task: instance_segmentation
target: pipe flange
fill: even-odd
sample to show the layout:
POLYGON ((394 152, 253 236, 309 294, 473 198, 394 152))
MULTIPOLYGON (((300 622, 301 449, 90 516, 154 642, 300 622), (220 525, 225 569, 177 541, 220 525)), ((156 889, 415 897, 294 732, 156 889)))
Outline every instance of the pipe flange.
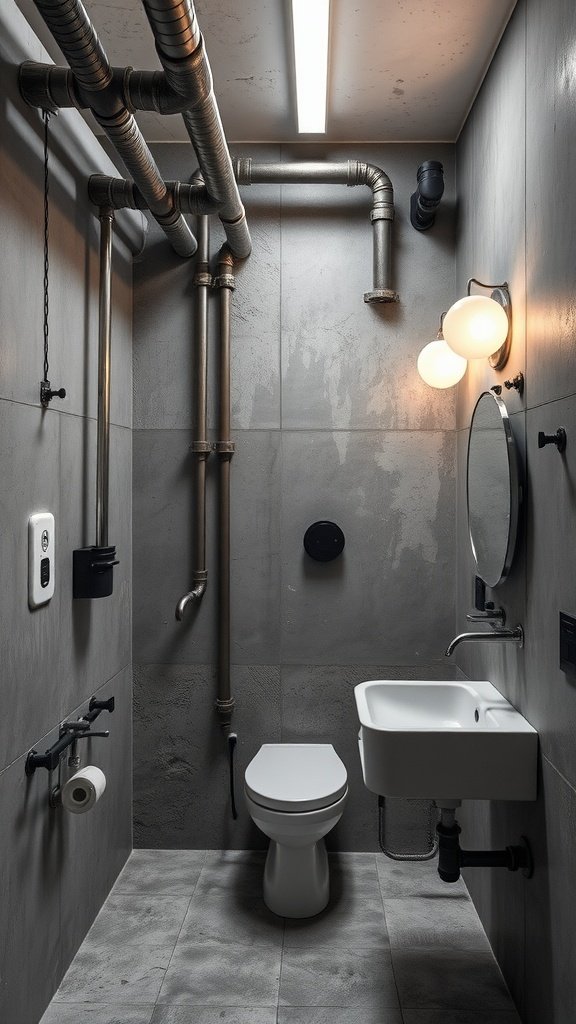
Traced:
POLYGON ((230 274, 222 274, 214 277, 213 282, 213 288, 227 288, 233 291, 235 288, 235 279, 234 275, 230 274))
POLYGON ((399 301, 399 294, 395 291, 391 289, 378 289, 364 293, 364 301, 367 303, 394 303, 399 301))
POLYGON ((193 454, 204 455, 206 456, 210 455, 213 449, 211 442, 198 441, 194 441, 190 444, 189 449, 193 454))
POLYGON ((196 287, 211 287, 212 285, 213 279, 211 274, 207 272, 199 272, 194 275, 192 284, 196 287))
POLYGON ((233 454, 236 449, 235 443, 231 441, 216 441, 213 446, 213 450, 218 454, 233 454))

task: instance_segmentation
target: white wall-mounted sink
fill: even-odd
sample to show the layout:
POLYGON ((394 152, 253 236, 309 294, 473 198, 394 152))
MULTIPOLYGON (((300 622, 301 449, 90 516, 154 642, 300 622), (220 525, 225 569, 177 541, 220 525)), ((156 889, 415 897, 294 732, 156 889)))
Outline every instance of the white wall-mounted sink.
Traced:
POLYGON ((355 686, 356 704, 361 725, 359 742, 365 785, 374 792, 388 797, 448 799, 532 800, 536 798, 538 737, 536 731, 489 681, 474 682, 373 680, 355 686))

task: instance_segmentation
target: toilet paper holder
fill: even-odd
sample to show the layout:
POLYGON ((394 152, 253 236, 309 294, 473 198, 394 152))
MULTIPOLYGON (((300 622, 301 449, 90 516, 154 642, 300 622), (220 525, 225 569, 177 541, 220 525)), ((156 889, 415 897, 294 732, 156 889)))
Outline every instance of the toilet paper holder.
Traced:
POLYGON ((62 753, 80 739, 101 737, 106 739, 109 735, 109 730, 92 731, 91 726, 97 717, 104 711, 112 713, 115 707, 115 699, 113 696, 106 700, 98 700, 95 696, 90 699, 88 712, 75 721, 66 721, 61 723, 59 738, 44 754, 40 754, 34 749, 29 752, 25 764, 25 771, 27 776, 33 776, 37 768, 44 768, 51 772, 59 767, 62 753))

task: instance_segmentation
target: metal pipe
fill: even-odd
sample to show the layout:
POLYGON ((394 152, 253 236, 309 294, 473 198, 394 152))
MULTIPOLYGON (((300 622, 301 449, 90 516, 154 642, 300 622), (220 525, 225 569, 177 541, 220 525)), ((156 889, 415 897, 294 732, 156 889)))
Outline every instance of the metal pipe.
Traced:
POLYGON ((218 417, 218 440, 214 446, 219 458, 218 541, 219 554, 218 579, 218 689, 216 708, 224 732, 228 735, 235 702, 231 695, 230 672, 230 480, 231 460, 236 446, 230 439, 231 416, 230 383, 230 328, 231 298, 235 285, 233 273, 234 259, 229 249, 225 245, 218 255, 218 273, 213 285, 219 289, 219 308, 220 312, 218 370, 220 393, 218 417))
POLYGON ((443 166, 441 162, 430 160, 423 163, 417 170, 417 190, 411 195, 410 204, 410 217, 412 226, 419 231, 428 230, 435 222, 436 211, 440 203, 444 190, 443 166))
POLYGON ((99 326, 98 376, 97 443, 96 508, 96 547, 108 547, 109 503, 109 458, 110 402, 111 341, 111 288, 112 266, 112 233, 114 214, 110 208, 99 210, 100 230, 99 326))
POLYGON ((370 216, 373 228, 373 289, 363 294, 365 302, 398 302, 398 295, 392 287, 392 222, 394 218, 393 188, 389 177, 379 166, 356 160, 338 162, 258 163, 249 158, 238 158, 233 163, 234 171, 239 184, 248 185, 263 183, 284 184, 338 184, 350 187, 365 185, 371 189, 373 196, 373 204, 370 216))
POLYGON ((192 578, 193 588, 178 601, 175 614, 178 621, 182 621, 186 608, 203 597, 207 584, 206 555, 206 465, 211 449, 207 439, 207 337, 208 293, 212 280, 209 271, 209 218, 203 215, 199 220, 197 263, 193 282, 196 292, 195 322, 196 356, 195 376, 196 388, 194 420, 194 439, 190 448, 195 459, 194 480, 193 567, 192 578))
MULTIPOLYGON (((196 240, 182 215, 175 209, 173 201, 133 116, 123 101, 118 89, 114 87, 114 73, 102 45, 80 0, 34 0, 35 5, 67 59, 74 77, 74 85, 68 84, 68 93, 76 96, 78 104, 89 106, 97 121, 101 125, 129 170, 146 200, 149 209, 164 231, 176 252, 185 257, 193 255, 196 249, 196 240)), ((28 63, 21 70, 20 78, 21 92, 27 101, 37 106, 39 83, 28 63), (30 82, 30 94, 26 91, 30 82)), ((64 81, 59 77, 59 92, 64 91, 64 81)))
MULTIPOLYGON (((148 208, 147 202, 140 189, 131 181, 119 178, 114 178, 101 174, 96 174, 89 177, 88 191, 91 201, 98 206, 107 205, 116 210, 129 208, 143 210, 148 208)), ((204 183, 184 183, 177 181, 165 181, 166 186, 172 198, 175 208, 181 212, 200 216, 218 213, 218 203, 210 197, 204 183)))
POLYGON ((251 253, 251 239, 213 89, 212 75, 192 0, 142 0, 156 43, 156 48, 168 83, 174 91, 189 100, 188 108, 183 114, 184 123, 196 152, 209 195, 218 202, 220 216, 231 252, 238 258, 245 258, 251 253))

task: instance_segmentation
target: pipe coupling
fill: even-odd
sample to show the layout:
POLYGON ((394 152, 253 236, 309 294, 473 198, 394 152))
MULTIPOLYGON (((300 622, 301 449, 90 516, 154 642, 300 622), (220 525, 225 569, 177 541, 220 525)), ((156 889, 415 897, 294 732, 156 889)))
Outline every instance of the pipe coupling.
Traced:
POLYGON ((209 272, 205 271, 201 271, 196 273, 193 278, 192 284, 196 287, 211 287, 213 280, 212 276, 209 272))
POLYGON ((239 184, 248 185, 252 185, 252 158, 248 157, 242 157, 233 160, 233 168, 236 179, 239 184))
POLYGON ((234 292, 235 288, 235 277, 231 274, 221 274, 213 278, 213 288, 227 288, 234 292))
POLYGON ((172 58, 163 51, 161 45, 156 44, 156 49, 165 72, 166 80, 175 92, 186 98, 187 102, 186 110, 190 110, 205 103, 213 90, 213 81, 211 69, 205 50, 203 37, 200 35, 200 42, 196 49, 190 54, 182 58, 172 58))
POLYGON ((230 698, 225 700, 217 699, 215 703, 215 707, 218 714, 224 716, 231 716, 232 713, 235 707, 235 702, 234 698, 230 698))
POLYGON ((387 204, 383 206, 374 206, 370 213, 370 219, 373 224, 376 221, 383 220, 394 221, 395 212, 394 207, 387 204))
POLYGON ((190 445, 189 449, 192 454, 202 456, 206 458, 212 453, 213 447, 210 442, 194 440, 190 445))
POLYGON ((218 441, 214 442, 213 447, 214 452, 220 455, 233 455, 236 449, 235 442, 228 440, 223 441, 218 441))
POLYGON ((26 61, 20 65, 18 75, 18 82, 20 94, 26 103, 33 107, 48 110, 52 113, 57 113, 61 107, 80 106, 75 93, 73 76, 70 68, 63 68, 31 61, 26 61))

